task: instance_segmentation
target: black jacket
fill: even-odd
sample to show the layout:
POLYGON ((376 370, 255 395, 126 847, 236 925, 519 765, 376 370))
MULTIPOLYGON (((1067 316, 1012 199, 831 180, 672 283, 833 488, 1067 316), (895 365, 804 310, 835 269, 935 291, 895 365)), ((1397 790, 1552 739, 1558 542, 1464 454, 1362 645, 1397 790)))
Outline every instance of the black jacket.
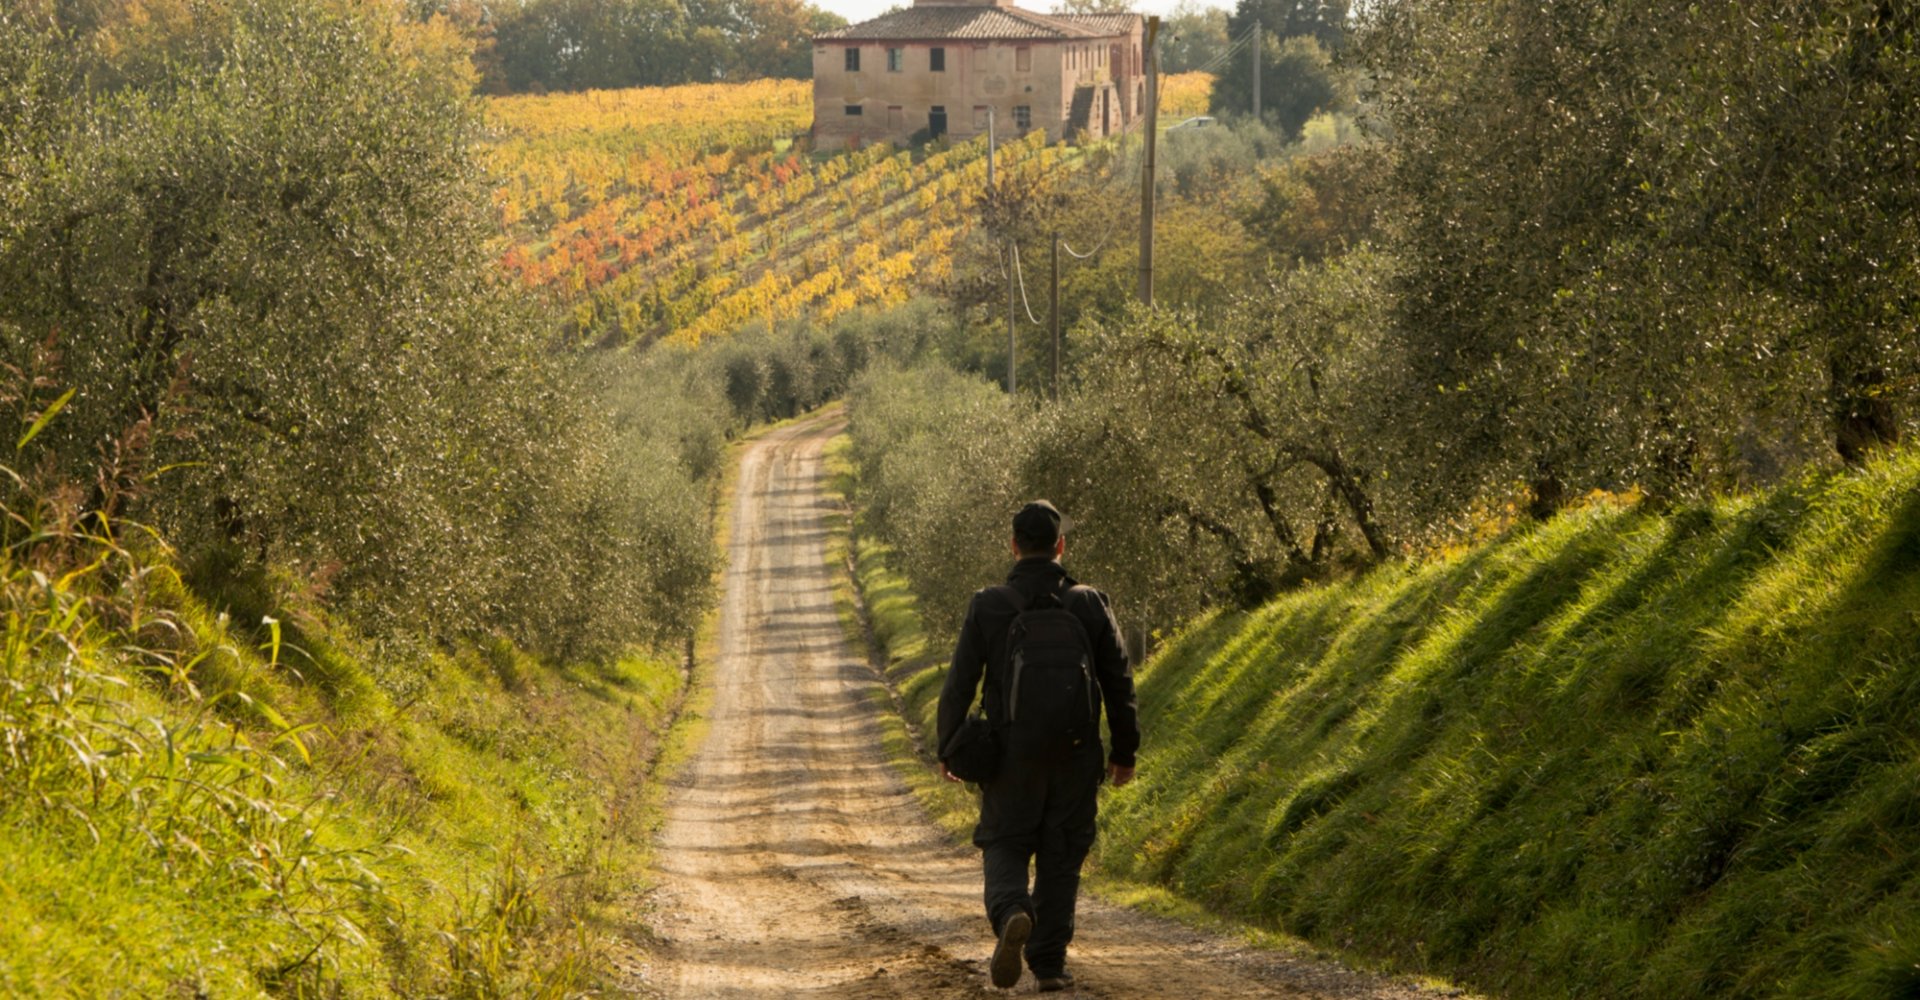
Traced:
MULTIPOLYGON (((1061 565, 1049 557, 1028 557, 1017 562, 1008 575, 1007 584, 1029 597, 1065 586, 1076 587, 1064 594, 1064 606, 1079 618, 1093 646, 1094 670, 1112 739, 1109 761, 1124 766, 1133 766, 1140 739, 1132 672, 1107 597, 1095 589, 1076 586, 1061 565)), ((984 701, 989 719, 998 722, 998 708, 1003 704, 1005 649, 1009 627, 1018 612, 1009 597, 997 587, 975 592, 960 632, 938 705, 938 747, 945 748, 966 719, 984 679, 984 701)))

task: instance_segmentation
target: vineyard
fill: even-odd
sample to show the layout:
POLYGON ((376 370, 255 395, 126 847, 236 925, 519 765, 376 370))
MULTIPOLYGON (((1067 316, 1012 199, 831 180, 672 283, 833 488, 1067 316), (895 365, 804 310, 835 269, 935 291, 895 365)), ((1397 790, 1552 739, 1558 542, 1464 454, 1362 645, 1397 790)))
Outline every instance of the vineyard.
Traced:
MULTIPOLYGON (((804 313, 820 322, 862 305, 902 302, 918 286, 937 286, 952 274, 952 253, 984 188, 987 165, 984 139, 914 151, 877 146, 834 156, 811 156, 802 141, 812 114, 809 82, 763 81, 503 98, 489 102, 496 213, 505 235, 501 263, 513 278, 565 312, 565 330, 575 341, 615 346, 667 338, 691 343, 757 321, 772 323, 804 313)), ((1079 150, 1035 132, 1001 144, 995 166, 1006 183, 1032 187, 1080 162, 1079 150)), ((1204 112, 1213 82, 1205 73, 1168 77, 1161 107, 1167 122, 1204 112)))

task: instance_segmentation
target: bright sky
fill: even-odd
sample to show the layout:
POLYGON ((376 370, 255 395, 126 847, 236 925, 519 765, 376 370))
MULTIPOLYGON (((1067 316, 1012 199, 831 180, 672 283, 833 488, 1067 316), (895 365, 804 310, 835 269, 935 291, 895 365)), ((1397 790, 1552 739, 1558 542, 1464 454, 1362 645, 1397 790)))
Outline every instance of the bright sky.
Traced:
MULTIPOLYGON (((845 17, 851 23, 857 23, 874 17, 893 7, 908 4, 912 0, 815 0, 817 5, 845 17)), ((1164 16, 1172 10, 1178 0, 1136 0, 1133 9, 1139 13, 1164 16)), ((1044 13, 1050 11, 1054 5, 1054 0, 1016 0, 1017 6, 1044 13)), ((1198 0, 1201 4, 1231 11, 1235 5, 1231 0, 1198 0)))

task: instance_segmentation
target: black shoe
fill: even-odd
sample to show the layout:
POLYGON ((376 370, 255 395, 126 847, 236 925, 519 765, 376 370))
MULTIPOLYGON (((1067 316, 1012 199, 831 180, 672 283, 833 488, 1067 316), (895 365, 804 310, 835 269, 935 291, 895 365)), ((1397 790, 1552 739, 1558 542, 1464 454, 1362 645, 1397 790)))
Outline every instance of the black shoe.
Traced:
POLYGON ((1013 987, 1019 981, 1023 965, 1022 952, 1032 929, 1032 919, 1025 911, 1017 911, 1004 921, 990 965, 990 978, 993 986, 1004 989, 1013 987))
POLYGON ((1039 991, 1043 993, 1065 991, 1073 987, 1075 980, 1071 974, 1064 971, 1055 975, 1042 977, 1038 979, 1039 991))

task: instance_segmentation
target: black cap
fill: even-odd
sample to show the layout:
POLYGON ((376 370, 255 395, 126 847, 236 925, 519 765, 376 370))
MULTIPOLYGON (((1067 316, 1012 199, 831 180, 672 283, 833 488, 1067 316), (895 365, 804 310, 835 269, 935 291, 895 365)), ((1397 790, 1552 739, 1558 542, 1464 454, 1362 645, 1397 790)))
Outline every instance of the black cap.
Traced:
POLYGON ((1035 500, 1025 505, 1013 518, 1013 530, 1015 538, 1024 552, 1037 552, 1053 549, 1062 532, 1071 525, 1048 500, 1035 500))

